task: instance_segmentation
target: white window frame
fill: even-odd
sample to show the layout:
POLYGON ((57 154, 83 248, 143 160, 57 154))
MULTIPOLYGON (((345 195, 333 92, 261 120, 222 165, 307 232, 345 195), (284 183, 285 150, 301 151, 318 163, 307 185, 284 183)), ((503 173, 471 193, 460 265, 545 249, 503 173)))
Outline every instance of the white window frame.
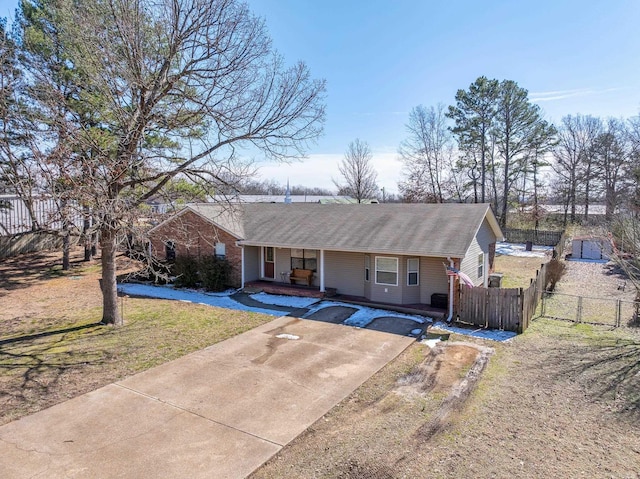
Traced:
POLYGON ((419 284, 419 259, 417 258, 410 258, 408 259, 407 260, 407 286, 418 286, 419 284), (410 278, 412 273, 415 273, 416 277, 415 283, 410 283, 410 278), (411 269, 410 266, 410 262, 415 262, 415 269, 411 269))
POLYGON ((398 281, 399 273, 398 268, 399 264, 398 257, 375 256, 375 284, 389 286, 398 286, 398 281), (378 281, 378 272, 391 273, 395 273, 396 279, 395 283, 387 283, 378 281), (395 271, 389 270, 381 270, 378 265, 380 259, 387 260, 393 260, 395 263, 395 271))
POLYGON ((364 276, 365 282, 370 282, 370 257, 369 255, 365 255, 364 260, 365 278, 364 276))
POLYGON ((485 261, 485 254, 486 253, 482 252, 478 255, 477 270, 478 278, 482 278, 484 277, 485 261))
POLYGON ((294 259, 297 260, 302 260, 302 269, 307 269, 312 271, 317 272, 318 268, 318 255, 317 250, 309 249, 292 248, 290 251, 290 257, 291 269, 294 269, 293 263, 294 259), (313 262, 310 260, 315 260, 315 267, 309 267, 308 262, 313 262))

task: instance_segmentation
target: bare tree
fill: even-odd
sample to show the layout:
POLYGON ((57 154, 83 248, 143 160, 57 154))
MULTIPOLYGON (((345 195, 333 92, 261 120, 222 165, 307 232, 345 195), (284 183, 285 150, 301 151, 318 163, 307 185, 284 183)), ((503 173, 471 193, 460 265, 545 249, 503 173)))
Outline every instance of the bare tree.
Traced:
POLYGON ((637 218, 640 211, 640 116, 636 116, 629 119, 626 124, 626 142, 628 146, 628 160, 625 166, 625 175, 629 182, 629 192, 626 203, 627 207, 633 214, 637 218))
POLYGON ((609 222, 612 218, 621 201, 621 196, 628 183, 625 173, 631 154, 631 145, 629 144, 627 131, 625 122, 611 117, 605 124, 603 131, 594 141, 594 176, 599 182, 604 193, 605 205, 605 217, 609 222))
POLYGON ((601 129, 601 119, 590 116, 578 115, 574 116, 568 115, 563 118, 559 130, 557 146, 554 150, 554 170, 564 185, 563 189, 566 193, 564 223, 576 221, 576 205, 579 198, 580 188, 588 179, 590 183, 590 168, 584 168, 585 164, 590 163, 593 152, 594 143, 601 129), (588 173, 588 178, 583 177, 588 173))
POLYGON ((403 180, 399 185, 399 189, 403 196, 417 202, 428 202, 439 203, 443 202, 443 178, 445 167, 451 164, 454 151, 454 147, 451 134, 447 124, 446 109, 445 105, 440 104, 427 108, 421 105, 412 109, 406 127, 409 137, 401 143, 399 150, 400 159, 403 164, 403 180))
POLYGON ((34 200, 38 187, 39 177, 37 168, 32 160, 33 156, 29 147, 33 141, 33 134, 27 113, 27 109, 22 97, 25 86, 25 78, 19 64, 19 50, 18 46, 7 30, 5 20, 0 18, 0 181, 21 199, 31 219, 31 230, 36 231, 42 227, 34 210, 34 200))
MULTIPOLYGON (((51 15, 41 15, 56 27, 76 93, 67 97, 53 94, 40 96, 39 107, 53 112, 61 109, 67 113, 63 116, 50 115, 63 125, 70 154, 65 160, 68 179, 79 202, 90 206, 100 237, 102 260, 103 323, 121 324, 117 301, 115 257, 118 245, 136 219, 139 206, 165 190, 174 178, 182 177, 210 185, 223 185, 237 177, 234 173, 243 162, 238 160, 237 149, 242 147, 262 152, 268 159, 285 160, 303 155, 309 142, 320 134, 324 117, 324 81, 312 79, 303 62, 286 69, 281 57, 273 52, 263 21, 253 16, 245 5, 236 0, 88 0, 78 9, 68 0, 40 1, 22 8, 36 8, 51 15)), ((26 38, 32 30, 45 37, 51 32, 47 24, 33 22, 25 26, 26 38)), ((51 73, 42 69, 41 89, 51 83, 51 73)), ((48 124, 49 129, 62 127, 48 124)))
POLYGON ((334 179, 333 181, 341 194, 345 194, 351 196, 360 203, 365 199, 369 199, 377 197, 378 189, 377 182, 377 174, 373 167, 372 162, 373 155, 369 146, 366 142, 356 139, 349 144, 343 160, 339 164, 338 168, 345 183, 341 183, 334 179))

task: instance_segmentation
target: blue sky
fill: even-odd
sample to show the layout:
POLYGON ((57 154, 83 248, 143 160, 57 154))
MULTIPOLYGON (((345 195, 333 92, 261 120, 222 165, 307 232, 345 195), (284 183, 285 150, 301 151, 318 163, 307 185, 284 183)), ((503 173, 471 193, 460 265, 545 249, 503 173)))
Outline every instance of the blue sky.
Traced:
MULTIPOLYGON (((409 0, 366 1, 248 0, 254 13, 265 18, 275 46, 290 63, 303 59, 309 66, 313 75, 327 80, 327 118, 324 135, 311 149, 309 159, 293 165, 264 165, 261 170, 262 177, 309 186, 332 187, 331 177, 338 178, 337 165, 350 141, 359 138, 371 144, 380 185, 388 192, 396 192, 400 168, 397 158, 398 145, 405 138, 405 125, 411 108, 418 105, 452 104, 457 89, 466 88, 479 76, 513 80, 529 91, 530 98, 541 106, 548 120, 557 124, 564 115, 579 113, 601 116, 631 117, 640 114, 640 1, 550 0, 524 1, 510 0, 451 0, 447 1, 409 0)), ((17 2, 0 0, 0 15, 10 15, 17 2)))

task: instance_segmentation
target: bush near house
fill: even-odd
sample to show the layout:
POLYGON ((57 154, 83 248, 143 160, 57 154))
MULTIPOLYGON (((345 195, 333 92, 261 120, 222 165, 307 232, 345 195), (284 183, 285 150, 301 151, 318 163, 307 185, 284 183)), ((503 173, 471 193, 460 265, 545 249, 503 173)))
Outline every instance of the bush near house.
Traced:
POLYGON ((565 273, 566 271, 566 263, 555 258, 548 263, 547 267, 547 271, 545 289, 547 291, 554 291, 556 285, 565 273))
POLYGON ((222 291, 228 287, 230 283, 231 269, 230 263, 225 259, 212 256, 198 258, 187 256, 182 257, 178 256, 172 266, 172 275, 176 276, 174 283, 176 287, 194 288, 201 287, 209 291, 222 291))
POLYGON ((213 256, 200 258, 199 269, 202 285, 207 291, 222 291, 230 286, 230 279, 232 267, 230 263, 225 259, 213 256))

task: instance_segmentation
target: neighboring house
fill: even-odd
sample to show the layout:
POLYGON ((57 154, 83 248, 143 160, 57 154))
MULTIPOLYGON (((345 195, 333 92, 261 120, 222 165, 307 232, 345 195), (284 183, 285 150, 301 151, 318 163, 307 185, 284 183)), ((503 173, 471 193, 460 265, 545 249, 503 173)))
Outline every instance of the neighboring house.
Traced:
MULTIPOLYGON (((62 229, 63 225, 59 211, 59 206, 56 199, 44 194, 38 196, 33 198, 33 211, 36 218, 32 218, 27 207, 22 199, 17 194, 0 194, 0 236, 8 236, 31 232, 34 222, 38 225, 39 229, 52 231, 62 229)), ((75 202, 72 202, 72 212, 70 222, 81 229, 83 221, 82 215, 78 213, 79 208, 75 202)))
MULTIPOLYGON (((358 202, 349 196, 317 195, 292 195, 288 194, 278 195, 263 195, 257 194, 253 195, 247 194, 237 194, 235 195, 216 195, 212 197, 213 202, 220 203, 224 202, 241 203, 330 203, 334 202, 339 203, 356 203, 358 202)), ((375 200, 367 200, 370 202, 375 200)))
POLYGON ((448 278, 445 265, 452 265, 471 278, 476 285, 486 285, 493 262, 496 240, 502 240, 502 233, 488 204, 277 204, 261 203, 224 205, 208 203, 190 205, 149 232, 153 254, 161 259, 181 255, 219 254, 228 258, 234 267, 236 287, 254 281, 288 282, 288 275, 295 267, 314 271, 313 285, 321 291, 331 288, 339 294, 362 297, 371 301, 395 304, 431 304, 432 294, 448 294, 448 278))

